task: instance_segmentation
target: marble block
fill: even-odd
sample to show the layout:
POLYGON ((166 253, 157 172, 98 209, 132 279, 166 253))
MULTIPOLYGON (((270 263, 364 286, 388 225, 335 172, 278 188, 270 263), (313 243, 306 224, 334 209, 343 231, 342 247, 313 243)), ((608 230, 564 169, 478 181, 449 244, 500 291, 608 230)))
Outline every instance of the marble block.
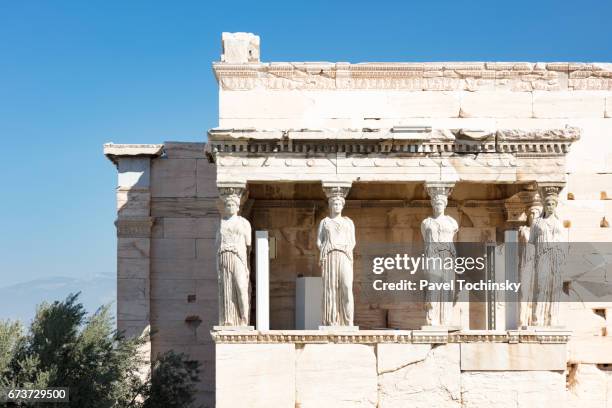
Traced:
POLYGON ((567 353, 567 348, 566 344, 519 343, 515 344, 501 343, 461 343, 461 371, 562 371, 566 369, 567 353))
POLYGON ((298 350, 296 357, 296 406, 303 408, 311 408, 332 407, 337 408, 360 407, 377 408, 378 394, 376 357, 373 346, 361 344, 306 344, 302 350, 298 350))
MULTIPOLYGON (((388 366, 389 370, 380 373, 378 381, 379 397, 379 403, 378 408, 402 408, 406 407, 423 408, 461 408, 460 359, 460 350, 458 344, 447 344, 434 347, 424 356, 425 348, 415 350, 413 344, 398 345, 403 346, 406 357, 405 363, 394 367, 388 366), (413 351, 418 351, 416 356, 409 358, 413 351)), ((389 357, 386 349, 382 347, 384 358, 389 357)), ((401 348, 394 348, 393 353, 397 354, 401 348)))
POLYGON ((267 408, 271 407, 286 408, 295 408, 295 381, 296 377, 295 348, 294 344, 216 344, 216 408, 223 408, 247 407, 252 408, 267 408))
POLYGON ((565 389, 565 374, 561 372, 542 371, 482 372, 461 372, 461 386, 462 408, 480 408, 485 407, 508 408, 562 407, 566 407, 565 403, 567 396, 565 389))

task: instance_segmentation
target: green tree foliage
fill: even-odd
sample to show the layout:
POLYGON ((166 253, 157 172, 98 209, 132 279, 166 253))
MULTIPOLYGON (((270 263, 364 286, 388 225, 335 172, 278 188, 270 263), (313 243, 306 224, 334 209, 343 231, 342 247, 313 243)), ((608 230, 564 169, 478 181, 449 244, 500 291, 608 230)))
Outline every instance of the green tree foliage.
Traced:
MULTIPOLYGON (((126 338, 114 329, 108 306, 102 307, 89 317, 75 294, 68 296, 65 300, 39 306, 34 320, 26 334, 19 323, 8 321, 0 321, 0 388, 29 388, 68 387, 70 403, 55 404, 59 407, 118 408, 171 408, 190 407, 194 400, 196 382, 198 381, 199 366, 197 362, 189 361, 186 355, 170 352, 157 356, 150 369, 146 369, 142 347, 146 341, 147 333, 138 338, 126 338)), ((22 402, 22 406, 35 406, 22 402)))

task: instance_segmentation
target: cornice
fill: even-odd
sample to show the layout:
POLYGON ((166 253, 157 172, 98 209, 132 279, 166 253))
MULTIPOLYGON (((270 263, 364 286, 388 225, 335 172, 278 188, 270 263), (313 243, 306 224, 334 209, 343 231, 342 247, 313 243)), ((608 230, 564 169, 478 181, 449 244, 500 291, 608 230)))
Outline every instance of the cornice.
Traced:
POLYGON ((427 62, 423 63, 373 62, 352 64, 345 62, 303 62, 235 63, 214 62, 213 70, 220 85, 224 90, 275 89, 305 89, 396 89, 412 91, 499 90, 521 91, 596 90, 612 90, 612 64, 604 63, 579 63, 561 62, 543 63, 521 62, 427 62))
POLYGON ((581 129, 569 126, 564 128, 542 129, 510 129, 488 130, 458 129, 433 129, 429 127, 415 127, 409 128, 397 127, 382 129, 302 129, 298 130, 232 129, 212 129, 208 132, 209 140, 207 151, 212 159, 217 155, 226 156, 256 155, 265 156, 279 154, 310 156, 317 154, 334 154, 359 155, 368 154, 391 155, 423 155, 438 154, 442 155, 459 154, 510 154, 514 156, 564 156, 569 150, 572 143, 580 139, 581 129))
POLYGON ((161 156, 163 153, 164 144, 124 144, 106 143, 103 147, 104 155, 115 164, 117 164, 117 159, 121 157, 149 157, 151 158, 161 156))

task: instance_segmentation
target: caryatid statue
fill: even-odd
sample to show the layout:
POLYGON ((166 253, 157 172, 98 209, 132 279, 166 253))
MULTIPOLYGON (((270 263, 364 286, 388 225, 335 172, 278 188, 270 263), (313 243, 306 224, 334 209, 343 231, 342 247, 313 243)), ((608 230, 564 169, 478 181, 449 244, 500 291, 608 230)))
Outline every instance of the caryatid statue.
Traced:
POLYGON ((320 251, 320 264, 322 271, 323 292, 322 307, 322 326, 353 326, 354 318, 353 275, 353 250, 355 246, 355 229, 352 220, 347 217, 341 215, 345 202, 345 198, 348 192, 349 187, 324 187, 329 206, 329 215, 320 222, 318 230, 317 245, 320 251))
POLYGON ((216 236, 218 285, 219 285, 219 326, 249 326, 249 258, 251 243, 251 227, 249 222, 238 214, 243 188, 219 187, 222 204, 222 216, 219 229, 216 236))
POLYGON ((562 187, 553 185, 551 186, 540 186, 540 194, 543 204, 542 214, 536 219, 530 230, 529 243, 534 246, 534 279, 533 296, 529 322, 529 326, 549 327, 559 325, 559 300, 563 284, 562 269, 566 256, 565 248, 563 246, 564 239, 562 223, 555 213, 558 202, 558 194, 562 187))
POLYGON ((519 327, 529 326, 531 319, 534 282, 534 249, 533 245, 529 244, 531 228, 541 213, 541 206, 539 200, 530 203, 527 213, 527 224, 519 227, 518 234, 518 238, 519 248, 518 246, 519 260, 518 266, 519 272, 519 280, 521 283, 519 298, 520 311, 519 316, 519 327))
MULTIPOLYGON (((453 218, 444 214, 452 188, 450 184, 428 184, 426 187, 433 211, 433 216, 426 218, 421 225, 421 231, 424 242, 424 254, 426 258, 438 259, 441 261, 429 262, 424 270, 426 279, 430 282, 442 283, 451 282, 454 278, 454 269, 444 269, 445 259, 456 257, 456 251, 453 241, 458 229, 458 222, 453 218)), ((452 291, 444 290, 432 291, 428 290, 425 295, 427 324, 431 326, 450 326, 452 318, 454 295, 452 291)))

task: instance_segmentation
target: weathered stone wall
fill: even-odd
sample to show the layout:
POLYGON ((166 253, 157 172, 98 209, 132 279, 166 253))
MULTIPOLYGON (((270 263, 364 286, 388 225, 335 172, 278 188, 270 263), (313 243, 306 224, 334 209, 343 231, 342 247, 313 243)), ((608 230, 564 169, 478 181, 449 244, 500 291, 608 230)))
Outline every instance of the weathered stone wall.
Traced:
POLYGON ((211 326, 217 323, 218 308, 217 285, 214 250, 214 239, 219 220, 215 202, 217 195, 214 167, 209 164, 204 154, 205 143, 180 143, 166 142, 164 146, 165 156, 154 159, 151 164, 151 216, 155 219, 152 230, 150 260, 150 296, 152 340, 152 356, 170 349, 187 353, 202 364, 201 379, 198 389, 198 401, 211 407, 214 403, 215 354, 210 332, 211 326))
MULTIPOLYGON (((312 343, 217 344, 218 364, 217 381, 224 386, 217 388, 217 408, 224 408, 237 406, 292 408, 347 407, 396 408, 413 407, 420 408, 486 408, 490 407, 531 408, 544 406, 565 407, 565 401, 576 399, 578 394, 589 394, 587 400, 600 403, 605 400, 605 387, 609 387, 610 376, 599 372, 586 372, 582 378, 591 377, 586 385, 576 386, 566 392, 565 358, 566 344, 519 343, 515 344, 478 342, 472 343, 425 344, 380 343, 372 344, 351 344, 327 343, 321 339, 322 344, 312 343), (478 367, 485 359, 472 360, 473 352, 464 353, 466 347, 488 355, 495 348, 494 363, 478 367)), ((308 332, 294 332, 296 338, 309 337, 308 332)))

